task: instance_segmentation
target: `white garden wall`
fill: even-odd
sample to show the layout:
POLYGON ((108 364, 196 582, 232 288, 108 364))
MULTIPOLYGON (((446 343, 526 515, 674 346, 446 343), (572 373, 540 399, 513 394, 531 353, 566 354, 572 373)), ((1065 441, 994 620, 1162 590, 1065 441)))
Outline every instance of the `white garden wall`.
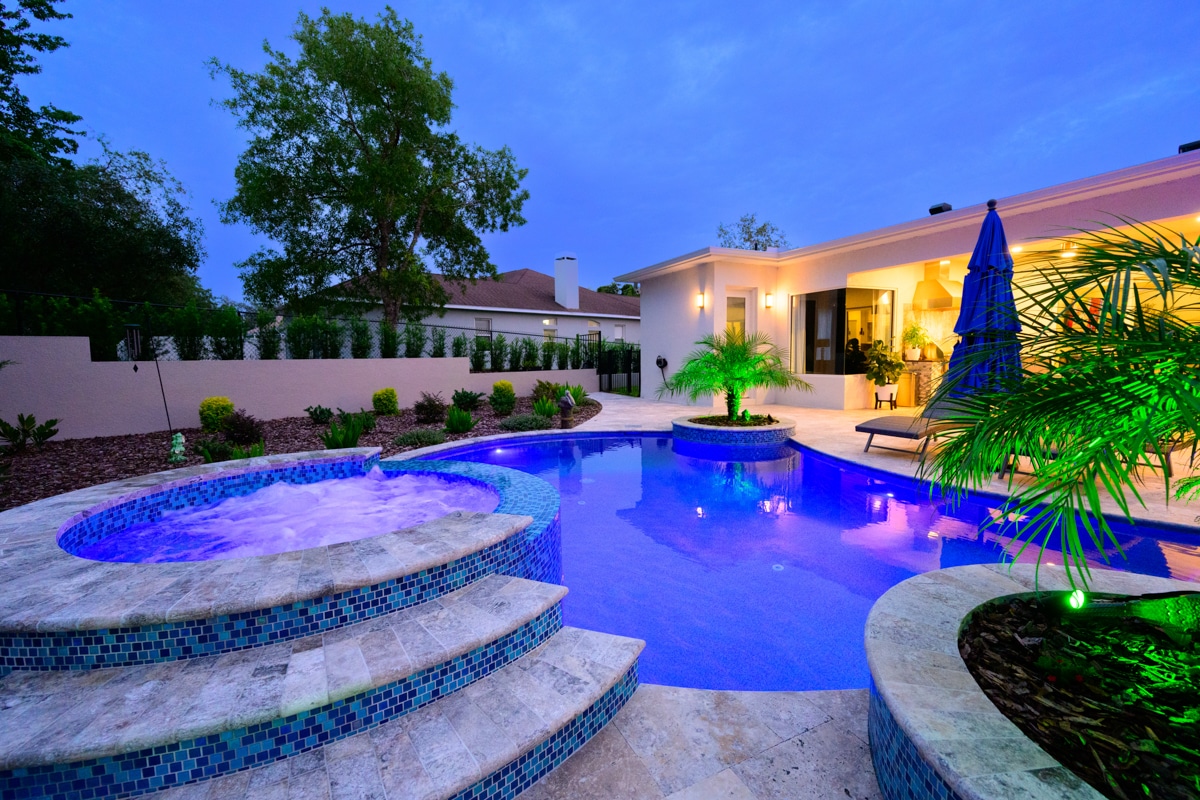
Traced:
MULTIPOLYGON (((199 427, 198 405, 207 396, 228 396, 237 406, 264 420, 302 415, 307 406, 318 405, 349 410, 371 407, 371 395, 380 388, 395 387, 401 407, 413 405, 422 391, 439 392, 448 400, 456 388, 489 393, 494 380, 511 380, 518 395, 529 395, 537 379, 582 385, 590 393, 598 390, 598 377, 593 369, 471 374, 467 358, 159 362, 172 425, 176 428, 199 427)), ((0 336, 0 360, 16 361, 0 371, 0 418, 13 423, 18 413, 34 414, 39 421, 58 417, 61 439, 152 432, 168 428, 154 362, 139 362, 136 374, 130 362, 91 362, 86 337, 26 337, 0 336)))

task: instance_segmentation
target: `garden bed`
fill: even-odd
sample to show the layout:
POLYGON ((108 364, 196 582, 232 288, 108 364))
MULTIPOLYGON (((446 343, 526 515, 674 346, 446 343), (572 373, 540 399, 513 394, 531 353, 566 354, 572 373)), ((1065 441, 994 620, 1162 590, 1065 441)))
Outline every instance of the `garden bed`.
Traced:
POLYGON ((776 424, 780 421, 769 415, 752 415, 747 418, 738 418, 730 420, 727 415, 712 415, 708 416, 692 417, 687 421, 700 425, 719 427, 739 428, 760 427, 776 424))
MULTIPOLYGON (((41 450, 33 448, 2 460, 10 465, 8 479, 0 481, 0 511, 40 499, 102 483, 170 469, 167 459, 170 449, 171 433, 162 431, 146 434, 49 441, 41 450)), ((321 436, 329 427, 315 424, 306 416, 263 421, 266 455, 324 449, 321 436)), ((396 415, 377 417, 377 428, 361 435, 359 447, 382 447, 385 458, 414 448, 396 446, 393 441, 397 435, 416 429, 442 430, 442 425, 418 424, 410 408, 396 415)), ((444 434, 447 441, 504 433, 499 425, 503 418, 495 416, 485 401, 472 415, 478 420, 473 430, 464 434, 444 434)), ((206 436, 197 428, 180 430, 187 440, 187 460, 180 467, 205 463, 204 459, 192 451, 192 445, 206 436)), ((575 425, 594 417, 601 409, 600 404, 593 401, 577 407, 574 412, 575 425)), ((532 413, 532 399, 524 397, 518 399, 513 415, 532 413)), ((557 414, 553 419, 554 427, 560 425, 557 414)))
POLYGON ((960 637, 960 653, 978 684, 996 707, 1048 753, 1109 798, 1150 798, 1169 800, 1200 797, 1200 640, 1140 618, 1098 617, 1066 611, 1066 596, 1062 592, 1006 599, 982 606, 971 616, 960 637))

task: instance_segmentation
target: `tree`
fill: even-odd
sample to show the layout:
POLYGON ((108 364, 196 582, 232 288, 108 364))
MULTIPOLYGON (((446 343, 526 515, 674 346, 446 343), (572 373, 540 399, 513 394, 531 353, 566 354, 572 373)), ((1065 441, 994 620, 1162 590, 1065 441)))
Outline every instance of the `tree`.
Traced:
POLYGON ((615 281, 609 284, 600 286, 595 290, 599 293, 604 293, 632 297, 640 297, 640 290, 637 283, 625 283, 619 284, 615 281))
MULTIPOLYGON (((1141 503, 1139 463, 1162 475, 1168 498, 1193 496, 1200 491, 1200 476, 1175 477, 1168 466, 1171 449, 1194 443, 1200 435, 1200 327, 1193 322, 1200 295, 1200 242, 1161 227, 1121 218, 1122 228, 1078 232, 1071 260, 1035 253, 1035 268, 1014 282, 1021 318, 1022 373, 994 388, 960 391, 953 373, 941 384, 931 403, 950 403, 955 410, 937 435, 941 446, 923 465, 921 474, 955 496, 985 485, 1014 453, 1030 457, 1033 477, 1019 485, 1009 476, 1010 498, 996 516, 1003 533, 1013 537, 1013 557, 1032 544, 1043 554, 1056 538, 1070 582, 1087 584, 1089 574, 1082 546, 1086 536, 1101 551, 1120 546, 1103 512, 1102 497, 1110 497, 1128 520, 1132 503, 1141 503)), ((988 359, 986 347, 971 358, 988 359)), ((958 375, 971 371, 968 363, 958 375)))
POLYGON ((701 347, 688 355, 683 366, 662 384, 657 391, 657 396, 684 394, 693 402, 702 396, 724 393, 728 417, 731 421, 739 415, 741 396, 748 390, 759 387, 796 388, 811 391, 812 386, 793 374, 787 367, 787 353, 776 346, 767 334, 761 333, 746 335, 730 327, 724 334, 707 335, 697 342, 701 347))
POLYGON ((36 110, 30 107, 28 98, 19 90, 16 81, 18 75, 33 75, 42 72, 34 54, 51 52, 68 45, 62 37, 29 31, 33 20, 44 22, 71 18, 53 8, 55 0, 18 0, 15 6, 0 1, 0 162, 20 157, 56 158, 77 152, 77 142, 69 137, 82 134, 68 127, 81 120, 78 115, 47 105, 36 110))
POLYGON ((754 250, 758 251, 765 250, 769 247, 787 248, 789 246, 784 232, 770 222, 758 223, 754 212, 742 216, 734 225, 727 227, 723 224, 718 225, 717 232, 719 245, 728 248, 754 250))
POLYGON ((79 166, 66 161, 19 157, 0 165, 0 288, 90 297, 94 290, 111 299, 181 304, 191 299, 212 301, 195 276, 203 254, 201 222, 189 216, 182 186, 167 171, 165 165, 138 151, 123 153, 112 151, 102 139, 104 158, 79 166))
POLYGON ((387 7, 375 24, 324 10, 318 19, 300 13, 294 38, 301 48, 296 61, 264 44, 270 63, 257 75, 211 60, 212 75, 223 74, 232 82, 233 96, 222 103, 253 136, 236 169, 237 193, 221 207, 226 222, 244 222, 281 244, 283 253, 264 249, 240 265, 247 294, 260 303, 296 302, 313 293, 328 294, 336 279, 344 280, 335 293, 381 299, 387 321, 419 318, 442 306, 449 297, 428 267, 457 283, 497 274, 479 235, 524 224, 520 211, 529 194, 519 186, 525 175, 506 146, 494 151, 465 145, 448 127, 451 119, 453 81, 444 73, 435 73, 411 24, 387 7))

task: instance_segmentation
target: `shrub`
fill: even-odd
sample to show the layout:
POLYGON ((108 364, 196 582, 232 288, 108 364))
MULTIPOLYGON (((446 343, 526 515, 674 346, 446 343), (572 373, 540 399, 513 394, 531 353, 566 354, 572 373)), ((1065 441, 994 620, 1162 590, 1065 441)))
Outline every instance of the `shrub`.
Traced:
POLYGON ((476 425, 476 421, 468 411, 459 408, 455 406, 451 406, 448 412, 446 423, 446 432, 453 434, 467 433, 476 425))
POLYGON ((498 333, 494 335, 491 348, 491 369, 494 371, 500 371, 505 370, 509 347, 506 337, 502 334, 498 333))
POLYGON ((227 440, 235 444, 245 446, 264 440, 263 423, 242 408, 225 416, 220 426, 227 440))
POLYGON ((282 335, 277 324, 275 311, 269 309, 259 309, 256 313, 256 339, 259 360, 277 360, 281 351, 282 335))
POLYGON ((339 449, 356 447, 363 432, 362 426, 359 415, 352 415, 343 418, 343 425, 339 426, 337 422, 332 423, 328 432, 324 433, 321 438, 326 449, 339 449))
POLYGON ((345 330, 337 321, 329 319, 320 319, 316 328, 317 334, 318 351, 314 357, 328 359, 337 359, 342 357, 342 348, 345 330))
POLYGON ((393 441, 397 447, 426 447, 440 444, 445 442, 445 434, 439 430, 424 428, 418 428, 406 432, 396 437, 393 441))
POLYGON ((316 329, 320 321, 316 316, 297 316, 290 319, 283 333, 283 338, 287 353, 288 359, 308 359, 319 357, 319 345, 317 341, 318 337, 316 329))
POLYGON ((435 358, 444 358, 446 355, 446 340, 447 334, 445 329, 440 327, 434 327, 431 332, 431 342, 430 357, 435 358))
POLYGON ((569 385, 566 387, 575 403, 576 406, 582 406, 588 398, 588 395, 585 389, 581 385, 577 384, 578 385, 569 385))
POLYGON ((556 402, 546 398, 539 398, 533 402, 533 410, 536 415, 547 417, 552 417, 557 413, 558 409, 556 402))
POLYGON ((234 403, 227 397, 216 396, 205 398, 201 403, 199 409, 199 415, 202 430, 207 433, 216 433, 220 431, 225 418, 234 412, 234 403))
POLYGON ((569 343, 564 341, 556 343, 557 368, 560 370, 565 370, 569 368, 570 364, 570 359, 571 347, 569 343))
POLYGON ((360 318, 351 319, 349 324, 350 350, 351 357, 355 359, 362 359, 369 358, 371 354, 373 341, 369 322, 360 318))
POLYGON ((208 348, 205 339, 205 314, 193 300, 173 313, 171 322, 174 333, 176 353, 180 360, 202 360, 208 356, 208 348))
POLYGON ((446 416, 446 404, 439 392, 433 394, 422 392, 420 398, 413 406, 413 410, 418 423, 442 423, 446 416))
POLYGON ((508 366, 510 371, 520 371, 522 367, 523 350, 522 341, 518 339, 513 341, 509 349, 508 356, 509 363, 508 366))
POLYGON ((492 393, 488 400, 494 412, 497 416, 505 417, 512 413, 516 403, 516 394, 510 381, 502 380, 494 383, 492 393))
POLYGON ((409 358, 421 358, 426 342, 426 331, 422 324, 414 322, 409 322, 405 325, 404 332, 404 342, 405 356, 409 358))
POLYGON ((523 414, 510 417, 501 421, 498 426, 503 430, 513 432, 520 432, 552 429, 553 421, 548 417, 535 414, 523 414))
POLYGON ((320 425, 327 425, 332 419, 334 413, 332 409, 319 405, 307 407, 305 410, 313 423, 320 425))
POLYGON ((466 357, 468 348, 469 338, 464 334, 459 334, 452 339, 451 347, 452 357, 466 357))
POLYGON ((230 455, 230 460, 240 460, 258 457, 265 455, 265 443, 261 441, 250 445, 244 449, 240 446, 235 445, 232 449, 230 455))
POLYGON ((227 461, 232 458, 233 450, 233 445, 228 442, 213 438, 199 440, 194 446, 194 452, 202 456, 205 463, 214 463, 227 461))
POLYGON ((522 369, 529 370, 538 370, 540 363, 540 347, 538 342, 532 338, 527 337, 522 339, 522 369))
POLYGON ((231 305, 226 305, 210 314, 207 327, 213 357, 219 360, 242 360, 244 356, 244 346, 246 326, 238 309, 231 305))
POLYGON ((482 372, 485 368, 485 356, 488 350, 480 344, 479 338, 470 342, 468 354, 470 361, 470 371, 475 372, 482 372))
POLYGON ((347 412, 338 407, 338 418, 344 427, 354 421, 363 432, 369 432, 374 430, 378 424, 375 415, 361 408, 359 412, 347 412))
POLYGON ((59 420, 51 419, 39 425, 34 415, 26 415, 18 413, 16 426, 0 419, 0 438, 8 443, 4 451, 10 453, 16 453, 24 450, 30 441, 39 449, 51 438, 58 433, 56 426, 59 420))
POLYGON ((553 369, 555 356, 557 351, 556 344, 553 340, 544 340, 541 345, 541 364, 543 370, 549 370, 553 369))
POLYGON ((535 402, 540 399, 548 399, 555 403, 561 396, 566 387, 550 381, 538 380, 532 392, 532 398, 535 402))
POLYGON ((583 361, 583 347, 579 336, 577 335, 574 341, 570 346, 570 369, 581 369, 583 361))
POLYGON ((380 354, 381 358, 397 358, 399 350, 399 335, 394 325, 385 320, 380 323, 379 337, 380 343, 380 354))
POLYGON ((388 387, 380 390, 374 393, 372 397, 373 409, 377 415, 386 416, 395 415, 399 413, 398 399, 396 389, 388 387))
POLYGON ((485 395, 484 393, 471 391, 464 388, 455 391, 452 396, 452 405, 465 411, 472 412, 476 410, 479 404, 485 395))

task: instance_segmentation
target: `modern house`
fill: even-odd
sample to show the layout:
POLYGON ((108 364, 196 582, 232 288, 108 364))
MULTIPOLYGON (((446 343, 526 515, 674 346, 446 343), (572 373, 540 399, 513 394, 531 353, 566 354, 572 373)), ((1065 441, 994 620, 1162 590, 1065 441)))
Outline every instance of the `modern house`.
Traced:
POLYGON ((496 279, 485 279, 460 286, 454 283, 442 282, 450 297, 443 316, 432 315, 424 320, 425 324, 473 330, 479 335, 488 337, 493 332, 543 338, 599 337, 606 341, 639 342, 640 298, 598 292, 579 286, 578 261, 574 255, 563 255, 555 259, 553 276, 530 269, 521 269, 500 273, 496 279))
MULTIPOLYGON (((666 374, 676 369, 703 335, 721 332, 728 326, 765 332, 788 349, 792 370, 814 386, 814 392, 760 390, 746 399, 755 402, 839 409, 864 408, 873 403, 872 388, 862 374, 847 374, 846 354, 855 338, 864 348, 877 338, 898 351, 902 327, 909 319, 923 325, 939 348, 928 348, 928 360, 912 361, 901 389, 901 405, 923 401, 920 392, 955 343, 953 328, 959 312, 962 284, 987 206, 982 203, 961 209, 935 206, 927 217, 847 237, 784 251, 753 251, 708 247, 621 275, 616 280, 640 282, 643 314, 642 351, 643 396, 652 398, 659 356, 667 360, 666 374)), ((1200 149, 1157 161, 998 200, 998 207, 1012 251, 1059 252, 1070 230, 1118 223, 1116 216, 1157 223, 1195 238, 1200 234, 1200 149)))

